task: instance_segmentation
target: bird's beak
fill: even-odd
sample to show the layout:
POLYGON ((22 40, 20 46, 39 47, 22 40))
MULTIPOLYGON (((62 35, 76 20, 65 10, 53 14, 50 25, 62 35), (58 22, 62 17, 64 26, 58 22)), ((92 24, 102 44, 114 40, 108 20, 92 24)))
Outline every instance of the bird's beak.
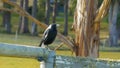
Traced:
POLYGON ((56 24, 57 27, 61 26, 59 25, 61 24, 56 24))

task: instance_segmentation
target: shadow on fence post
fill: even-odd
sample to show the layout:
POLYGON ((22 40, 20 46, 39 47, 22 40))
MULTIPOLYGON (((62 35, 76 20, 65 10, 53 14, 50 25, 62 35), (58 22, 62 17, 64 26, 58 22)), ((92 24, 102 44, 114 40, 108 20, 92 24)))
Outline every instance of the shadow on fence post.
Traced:
POLYGON ((46 60, 42 60, 40 63, 40 68, 54 68, 55 60, 55 52, 54 51, 50 51, 48 56, 46 60))

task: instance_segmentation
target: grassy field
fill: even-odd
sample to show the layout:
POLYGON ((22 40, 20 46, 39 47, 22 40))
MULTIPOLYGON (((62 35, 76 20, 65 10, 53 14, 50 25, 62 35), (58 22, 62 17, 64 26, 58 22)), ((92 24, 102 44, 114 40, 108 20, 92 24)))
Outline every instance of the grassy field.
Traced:
POLYGON ((38 61, 34 59, 18 58, 14 58, 6 57, 0 57, 0 68, 39 68, 39 64, 40 65, 38 61))

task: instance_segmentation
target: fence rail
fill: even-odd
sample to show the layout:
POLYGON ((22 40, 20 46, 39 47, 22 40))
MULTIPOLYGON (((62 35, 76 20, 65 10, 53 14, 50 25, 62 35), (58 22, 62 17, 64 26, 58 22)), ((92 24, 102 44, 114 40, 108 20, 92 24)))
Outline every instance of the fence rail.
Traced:
POLYGON ((120 68, 120 60, 116 61, 108 59, 101 59, 87 58, 74 57, 66 56, 57 56, 55 61, 56 63, 57 68, 120 68))
POLYGON ((49 51, 46 49, 38 47, 30 46, 22 45, 14 44, 0 43, 0 55, 5 56, 19 57, 29 58, 27 57, 32 58, 36 58, 41 56, 42 57, 48 56, 48 55, 50 51, 49 51))
POLYGON ((56 56, 54 51, 52 51, 38 47, 30 46, 22 45, 14 44, 0 43, 0 56, 18 57, 27 58, 36 58, 37 60, 40 59, 40 68, 120 68, 120 60, 116 61, 110 60, 97 59, 87 58, 76 57, 64 56, 56 56), (41 61, 41 56, 44 59, 42 60, 41 61))

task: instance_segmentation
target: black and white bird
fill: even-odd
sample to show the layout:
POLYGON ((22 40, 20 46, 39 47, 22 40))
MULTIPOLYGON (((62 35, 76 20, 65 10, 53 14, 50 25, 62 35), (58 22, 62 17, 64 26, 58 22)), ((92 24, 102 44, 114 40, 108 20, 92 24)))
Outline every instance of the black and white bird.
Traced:
POLYGON ((45 30, 41 41, 39 45, 39 47, 43 47, 44 48, 50 44, 55 40, 57 33, 57 28, 56 24, 50 24, 46 30, 45 30))

